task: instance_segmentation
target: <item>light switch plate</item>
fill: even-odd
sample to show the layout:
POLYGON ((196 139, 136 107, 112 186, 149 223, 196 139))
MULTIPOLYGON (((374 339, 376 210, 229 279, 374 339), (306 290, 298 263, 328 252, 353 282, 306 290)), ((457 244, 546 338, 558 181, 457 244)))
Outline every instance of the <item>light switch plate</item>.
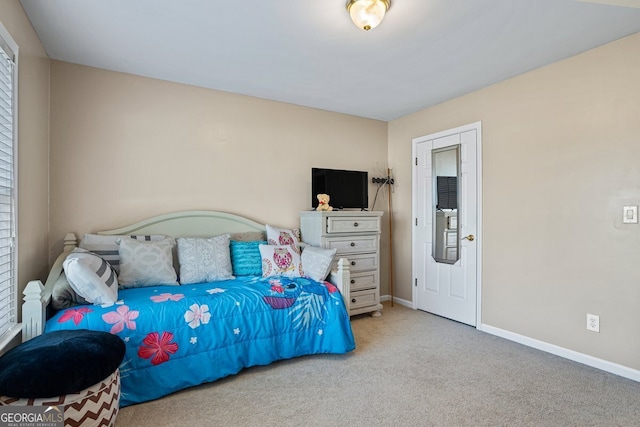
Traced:
POLYGON ((626 206, 624 207, 623 208, 623 223, 638 223, 638 206, 626 206))

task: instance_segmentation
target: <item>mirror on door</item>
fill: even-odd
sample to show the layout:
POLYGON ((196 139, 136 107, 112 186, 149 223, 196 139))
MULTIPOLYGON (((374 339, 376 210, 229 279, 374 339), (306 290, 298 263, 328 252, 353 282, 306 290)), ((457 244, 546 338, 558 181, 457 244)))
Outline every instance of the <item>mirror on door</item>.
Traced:
POLYGON ((432 150, 433 192, 433 221, 434 225, 432 255, 436 262, 454 264, 459 258, 459 219, 460 200, 458 188, 459 176, 459 160, 460 156, 459 145, 455 145, 432 150))

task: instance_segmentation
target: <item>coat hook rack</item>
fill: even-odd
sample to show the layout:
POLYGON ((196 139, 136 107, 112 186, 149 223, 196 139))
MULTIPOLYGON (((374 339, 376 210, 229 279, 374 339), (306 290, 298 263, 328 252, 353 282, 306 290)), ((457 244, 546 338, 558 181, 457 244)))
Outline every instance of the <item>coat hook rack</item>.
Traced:
POLYGON ((389 241, 389 289, 392 308, 394 305, 394 276, 393 253, 393 224, 392 197, 392 186, 396 183, 392 175, 392 168, 386 168, 386 177, 380 178, 376 177, 372 178, 372 182, 378 185, 372 206, 372 210, 375 210, 375 205, 379 191, 383 187, 388 187, 388 209, 389 241))

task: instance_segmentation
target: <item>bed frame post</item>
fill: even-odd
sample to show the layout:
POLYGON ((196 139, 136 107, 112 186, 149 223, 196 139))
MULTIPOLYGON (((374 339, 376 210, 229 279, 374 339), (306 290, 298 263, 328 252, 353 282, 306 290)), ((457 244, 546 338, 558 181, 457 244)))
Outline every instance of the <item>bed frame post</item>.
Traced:
POLYGON ((77 247, 77 239, 75 233, 66 233, 64 240, 64 248, 62 254, 60 254, 54 263, 44 286, 39 280, 29 282, 23 291, 24 297, 24 302, 22 306, 22 341, 24 342, 43 333, 46 320, 47 307, 50 302, 52 290, 55 283, 63 271, 63 263, 69 253, 77 247))
POLYGON ((77 247, 77 239, 75 234, 73 233, 67 233, 64 239, 64 252, 70 252, 77 247))
POLYGON ((351 301, 349 300, 351 280, 350 277, 350 267, 349 262, 347 258, 340 258, 337 264, 337 270, 332 270, 329 276, 329 281, 338 287, 343 297, 346 307, 348 313, 350 310, 350 305, 351 301))
POLYGON ((23 292, 24 296, 24 302, 22 306, 22 342, 25 342, 34 337, 40 335, 44 332, 44 325, 46 318, 46 304, 42 298, 42 294, 44 287, 41 281, 37 280, 28 283, 23 292))

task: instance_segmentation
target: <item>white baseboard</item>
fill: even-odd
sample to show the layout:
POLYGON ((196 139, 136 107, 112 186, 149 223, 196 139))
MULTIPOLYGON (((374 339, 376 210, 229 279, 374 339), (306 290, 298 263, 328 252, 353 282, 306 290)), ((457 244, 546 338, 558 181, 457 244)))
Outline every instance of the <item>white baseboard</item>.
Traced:
MULTIPOLYGON (((413 303, 410 301, 398 298, 399 297, 393 297, 393 302, 406 307, 413 309, 413 303)), ((389 295, 383 295, 379 298, 381 302, 387 301, 391 301, 391 296, 389 295)))
POLYGON ((640 370, 638 370, 614 363, 552 344, 541 341, 512 332, 488 325, 482 324, 480 330, 484 332, 540 350, 580 363, 611 373, 639 382, 640 382, 640 370))

